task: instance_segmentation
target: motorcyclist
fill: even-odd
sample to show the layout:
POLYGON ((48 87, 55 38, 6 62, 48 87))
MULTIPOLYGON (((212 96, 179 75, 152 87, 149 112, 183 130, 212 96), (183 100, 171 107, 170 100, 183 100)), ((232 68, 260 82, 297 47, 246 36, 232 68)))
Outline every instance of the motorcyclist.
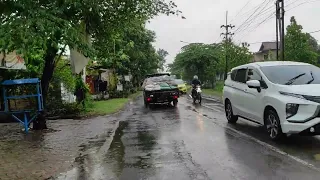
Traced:
POLYGON ((192 83, 192 96, 193 98, 196 92, 196 89, 195 89, 197 85, 201 85, 201 81, 199 80, 197 75, 196 74, 193 78, 191 85, 192 83))

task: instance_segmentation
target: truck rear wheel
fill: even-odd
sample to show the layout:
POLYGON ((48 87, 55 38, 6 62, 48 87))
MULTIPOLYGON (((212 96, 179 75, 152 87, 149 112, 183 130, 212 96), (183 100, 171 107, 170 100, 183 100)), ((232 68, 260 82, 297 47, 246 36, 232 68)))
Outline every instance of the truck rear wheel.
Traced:
POLYGON ((178 103, 178 100, 174 100, 173 102, 173 106, 176 107, 178 103))
POLYGON ((144 104, 145 108, 148 108, 149 104, 145 101, 147 100, 144 100, 144 104))

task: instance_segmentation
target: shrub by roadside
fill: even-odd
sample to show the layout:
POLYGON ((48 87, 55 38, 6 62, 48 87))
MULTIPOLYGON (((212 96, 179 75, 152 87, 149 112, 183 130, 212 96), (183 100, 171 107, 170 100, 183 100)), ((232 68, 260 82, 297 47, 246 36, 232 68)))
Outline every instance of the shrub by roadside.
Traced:
POLYGON ((127 98, 117 98, 108 100, 98 101, 91 101, 87 103, 86 107, 83 107, 81 103, 80 104, 76 103, 71 103, 51 102, 51 103, 47 105, 47 115, 48 119, 67 119, 69 118, 74 119, 78 119, 99 116, 106 115, 114 113, 122 109, 129 100, 137 98, 141 93, 140 91, 133 94, 132 94, 127 98))
POLYGON ((209 96, 217 97, 217 98, 221 99, 222 95, 222 94, 224 83, 223 81, 218 81, 216 84, 215 88, 211 89, 203 89, 203 94, 209 96))

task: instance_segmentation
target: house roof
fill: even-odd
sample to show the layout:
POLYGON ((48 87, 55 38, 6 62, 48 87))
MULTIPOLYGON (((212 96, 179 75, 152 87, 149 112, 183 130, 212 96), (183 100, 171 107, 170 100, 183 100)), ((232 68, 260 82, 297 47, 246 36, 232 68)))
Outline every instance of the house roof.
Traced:
POLYGON ((262 42, 261 46, 260 47, 259 52, 271 50, 276 50, 277 48, 277 43, 275 42, 262 42))

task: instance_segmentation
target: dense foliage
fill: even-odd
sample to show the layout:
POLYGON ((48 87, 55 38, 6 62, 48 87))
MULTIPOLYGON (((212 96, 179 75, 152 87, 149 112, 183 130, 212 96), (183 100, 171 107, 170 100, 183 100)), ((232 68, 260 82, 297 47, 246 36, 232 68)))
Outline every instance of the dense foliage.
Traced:
POLYGON ((319 54, 319 47, 316 39, 309 34, 307 33, 302 32, 303 28, 301 25, 297 24, 297 23, 294 17, 291 17, 290 21, 290 25, 288 25, 287 30, 287 32, 285 36, 285 60, 292 61, 299 61, 308 63, 313 64, 318 64, 319 54))
POLYGON ((211 44, 193 43, 182 47, 181 51, 176 57, 173 63, 169 65, 170 71, 174 74, 179 74, 183 79, 187 80, 191 80, 194 75, 198 75, 198 76, 203 82, 207 82, 207 85, 213 85, 216 80, 216 75, 221 75, 225 71, 226 59, 226 50, 227 48, 228 64, 228 71, 232 68, 236 66, 250 62, 252 58, 252 55, 249 51, 248 46, 238 46, 231 42, 227 43, 223 42, 218 44, 211 44))
MULTIPOLYGON (((86 1, 76 0, 76 1, 48 0, 39 1, 27 0, 9 0, 0 2, 1 23, 0 32, 0 51, 9 51, 18 50, 23 54, 29 65, 33 59, 29 57, 35 54, 44 60, 44 66, 42 76, 42 87, 44 96, 46 98, 49 86, 49 83, 52 78, 59 51, 64 51, 67 44, 71 48, 76 48, 82 52, 85 56, 95 58, 97 54, 109 54, 103 49, 90 45, 93 40, 93 45, 96 41, 109 42, 110 38, 114 40, 122 34, 121 30, 136 22, 140 25, 148 19, 160 13, 172 14, 180 12, 174 10, 176 6, 173 2, 167 3, 162 0, 127 1, 123 0, 115 1, 108 0, 86 1)), ((121 56, 123 60, 126 57, 121 56)))
POLYGON ((163 0, 149 0, 135 1, 117 0, 119 1, 107 0, 86 1, 78 0, 44 0, 40 1, 28 0, 8 0, 4 1, 0 1, 0 17, 1 21, 0 32, 0 51, 8 53, 15 50, 23 55, 28 67, 27 73, 31 76, 41 76, 42 87, 45 104, 47 99, 51 80, 54 76, 54 72, 61 55, 66 49, 66 47, 78 49, 85 56, 98 61, 105 66, 112 66, 118 73, 137 72, 135 76, 139 77, 151 70, 158 69, 158 62, 159 58, 151 44, 155 37, 154 33, 145 29, 144 25, 147 20, 161 13, 179 15, 180 11, 176 11, 176 5, 172 2, 166 2, 163 0))

